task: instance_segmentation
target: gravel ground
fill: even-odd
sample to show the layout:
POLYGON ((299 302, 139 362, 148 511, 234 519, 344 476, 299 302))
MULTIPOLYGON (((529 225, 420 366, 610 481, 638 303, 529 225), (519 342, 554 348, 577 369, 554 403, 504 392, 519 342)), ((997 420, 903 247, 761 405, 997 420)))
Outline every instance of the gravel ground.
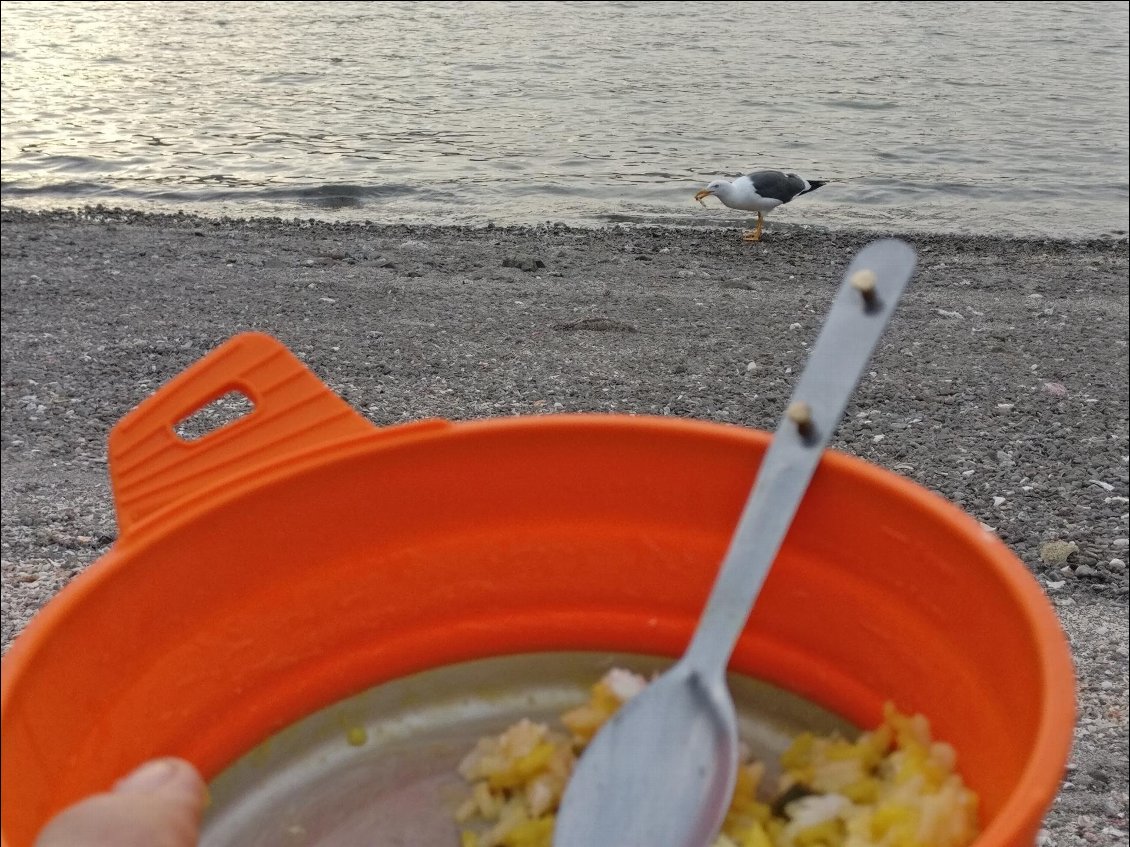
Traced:
MULTIPOLYGON (((212 347, 244 328, 277 335, 330 385, 378 425, 435 416, 453 419, 593 410, 687 416, 771 429, 780 414, 846 262, 870 235, 772 226, 761 246, 743 247, 734 231, 545 227, 528 229, 391 227, 143 215, 110 210, 41 214, 4 210, 2 236, 3 648, 37 609, 116 538, 105 464, 106 432, 126 411, 212 347)), ((920 255, 919 272, 839 432, 835 446, 902 474, 954 500, 1000 535, 1046 587, 1075 650, 1080 711, 1070 771, 1041 839, 1052 845, 1125 844, 1127 835, 1128 258, 1127 243, 912 236, 920 255)))

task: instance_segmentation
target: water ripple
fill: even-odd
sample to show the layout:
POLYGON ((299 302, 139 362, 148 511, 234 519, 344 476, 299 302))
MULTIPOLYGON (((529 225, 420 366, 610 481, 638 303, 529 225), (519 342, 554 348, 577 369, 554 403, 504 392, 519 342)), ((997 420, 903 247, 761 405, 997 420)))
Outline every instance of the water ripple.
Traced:
POLYGON ((774 213, 774 218, 820 225, 1086 236, 1127 229, 1127 11, 1125 3, 966 4, 959 15, 938 4, 761 4, 757 40, 772 52, 750 50, 749 39, 714 37, 748 28, 748 9, 740 3, 650 4, 633 2, 469 4, 435 3, 234 4, 47 2, 0 6, 3 116, 1 196, 22 206, 98 202, 224 214, 275 214, 400 221, 529 223, 538 221, 728 223, 743 217, 716 206, 704 211, 690 197, 703 182, 760 167, 778 167, 837 182, 774 213))

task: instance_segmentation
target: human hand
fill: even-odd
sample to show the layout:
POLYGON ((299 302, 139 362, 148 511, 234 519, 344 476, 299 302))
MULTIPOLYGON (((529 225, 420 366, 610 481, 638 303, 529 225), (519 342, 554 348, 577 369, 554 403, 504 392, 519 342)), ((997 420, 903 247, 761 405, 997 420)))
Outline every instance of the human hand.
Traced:
POLYGON ((199 835, 199 822, 207 797, 205 783, 192 765, 182 759, 164 758, 147 762, 117 782, 109 792, 94 795, 62 811, 41 832, 34 847, 196 847, 199 835))

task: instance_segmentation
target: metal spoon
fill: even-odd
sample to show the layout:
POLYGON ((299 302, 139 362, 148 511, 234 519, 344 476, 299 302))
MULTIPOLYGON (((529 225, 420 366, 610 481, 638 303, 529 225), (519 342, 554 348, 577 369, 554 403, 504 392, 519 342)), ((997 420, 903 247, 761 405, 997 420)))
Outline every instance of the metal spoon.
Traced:
POLYGON ((623 707, 604 726, 581 757, 561 803, 554 836, 554 847, 704 847, 716 836, 731 800, 739 758, 735 710, 724 678, 729 658, 828 442, 915 267, 915 251, 899 240, 881 240, 864 247, 849 265, 827 319, 766 454, 690 646, 679 661, 623 707))

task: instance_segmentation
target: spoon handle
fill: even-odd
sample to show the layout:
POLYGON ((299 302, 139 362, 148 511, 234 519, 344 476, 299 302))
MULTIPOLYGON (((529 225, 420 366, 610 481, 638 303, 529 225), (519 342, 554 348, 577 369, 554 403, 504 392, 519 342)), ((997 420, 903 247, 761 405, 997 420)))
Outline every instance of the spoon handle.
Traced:
POLYGON ((686 656, 687 663, 711 677, 724 672, 730 656, 815 471, 851 395, 914 270, 916 259, 913 249, 901 240, 887 239, 871 243, 856 255, 846 272, 831 309, 763 461, 686 656))

